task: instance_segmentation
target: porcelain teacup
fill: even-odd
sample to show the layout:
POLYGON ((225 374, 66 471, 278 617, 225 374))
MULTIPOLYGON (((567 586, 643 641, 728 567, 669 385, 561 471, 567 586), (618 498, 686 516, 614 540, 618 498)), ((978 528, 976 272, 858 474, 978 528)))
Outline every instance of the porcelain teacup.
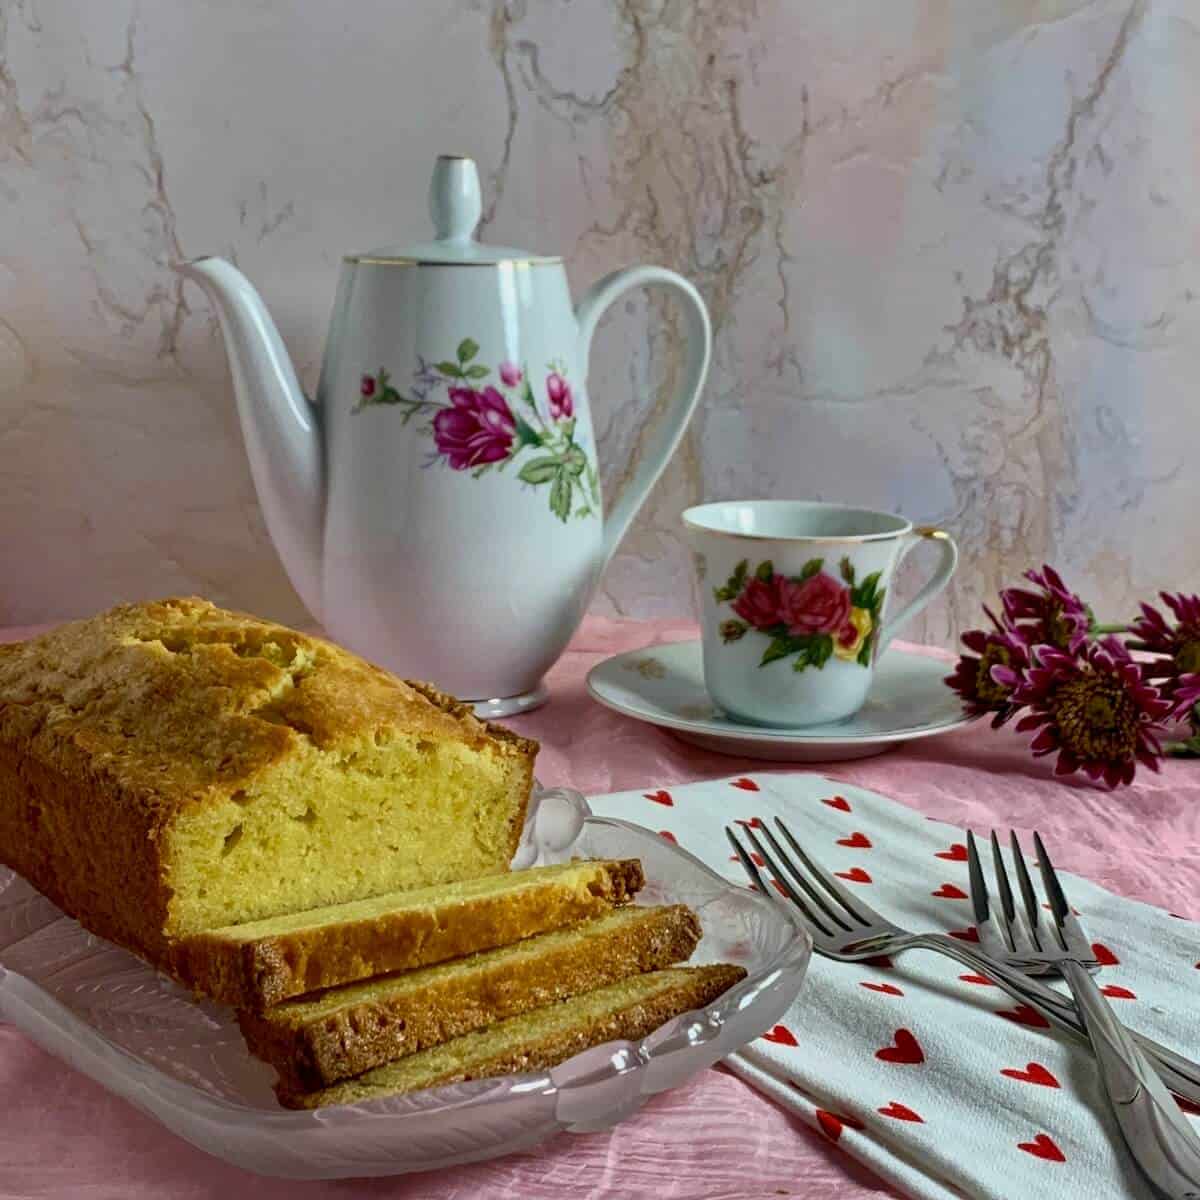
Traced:
POLYGON ((914 526, 902 516, 830 503, 765 500, 708 503, 686 509, 682 518, 693 553, 700 600, 705 685, 715 703, 733 719, 770 726, 805 726, 837 721, 855 714, 866 701, 877 659, 896 632, 947 586, 958 560, 954 540, 941 529, 914 526), (898 614, 885 620, 895 571, 910 550, 927 539, 940 549, 940 559, 931 578, 898 614))

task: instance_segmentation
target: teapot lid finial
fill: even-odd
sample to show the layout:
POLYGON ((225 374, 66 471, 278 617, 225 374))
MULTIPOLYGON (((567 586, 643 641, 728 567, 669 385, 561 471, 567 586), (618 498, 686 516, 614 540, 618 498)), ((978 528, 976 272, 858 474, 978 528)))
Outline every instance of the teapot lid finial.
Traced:
POLYGON ((520 249, 481 243, 473 237, 482 215, 482 199, 478 169, 473 159, 456 155, 439 155, 434 168, 429 193, 429 209, 436 231, 435 240, 415 245, 385 246, 364 254, 346 256, 346 261, 358 264, 442 266, 530 265, 561 264, 561 258, 534 254, 520 249))
POLYGON ((482 214, 482 201, 477 167, 473 159, 452 155, 440 155, 437 160, 431 182, 429 204, 438 239, 455 242, 471 241, 482 214))

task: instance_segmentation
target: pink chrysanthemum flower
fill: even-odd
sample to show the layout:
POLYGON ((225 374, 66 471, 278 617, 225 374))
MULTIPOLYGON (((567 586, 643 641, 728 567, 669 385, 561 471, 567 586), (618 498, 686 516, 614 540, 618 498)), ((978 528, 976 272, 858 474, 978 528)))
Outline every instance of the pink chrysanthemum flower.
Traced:
POLYGON ((993 668, 1002 667, 1012 671, 1015 679, 1021 677, 1029 665, 1028 653, 1024 644, 1005 628, 990 610, 985 607, 985 611, 992 622, 993 630, 972 630, 963 634, 961 640, 971 653, 960 656, 953 673, 945 678, 947 685, 959 694, 969 715, 976 716, 993 713, 992 728, 998 728, 1010 719, 1019 707, 1012 702, 1013 682, 1000 683, 994 676, 993 668))
POLYGON ((1011 702, 1031 709, 1016 725, 1018 731, 1038 730, 1031 747, 1036 757, 1058 752, 1055 774, 1065 775, 1080 771, 1112 788, 1132 782, 1138 762, 1156 772, 1162 755, 1162 723, 1173 707, 1143 675, 1141 669, 1118 639, 1108 636, 1085 645, 1074 655, 1044 644, 1032 650, 1033 663, 1023 675, 1002 666, 993 669, 998 681, 1012 686, 1011 702))
POLYGON ((1136 640, 1132 648, 1149 651, 1159 657, 1143 665, 1143 675, 1157 683, 1164 695, 1170 699, 1177 714, 1182 716, 1200 700, 1200 596, 1161 592, 1161 599, 1174 616, 1176 623, 1174 628, 1158 609, 1147 603, 1141 603, 1142 614, 1129 628, 1136 640))
POLYGON ((1091 612, 1081 598, 1067 588, 1060 575, 1048 564, 1040 571, 1027 571, 1023 576, 1037 587, 1037 591, 1016 587, 1002 589, 1001 596, 1005 621, 1027 646, 1049 645, 1074 655, 1087 640, 1092 624, 1091 612))

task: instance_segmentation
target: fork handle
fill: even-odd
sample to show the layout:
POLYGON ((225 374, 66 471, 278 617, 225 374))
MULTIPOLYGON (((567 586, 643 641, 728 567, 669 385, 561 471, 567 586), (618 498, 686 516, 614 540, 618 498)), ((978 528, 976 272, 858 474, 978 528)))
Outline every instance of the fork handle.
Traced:
MULTIPOLYGON (((922 943, 986 974, 1017 1000, 1026 1002, 1044 1017, 1060 1028, 1081 1037, 1086 1037, 1083 1020, 1071 998, 963 943, 942 934, 935 934, 922 939, 922 943)), ((1146 1036, 1123 1028, 1124 1033, 1133 1039, 1163 1081, 1177 1096, 1194 1104, 1200 1104, 1200 1065, 1146 1036)))
POLYGON ((1200 1200, 1200 1143, 1152 1067, 1117 1018, 1087 971, 1077 961, 1065 960, 1059 965, 1081 1012, 1114 1113, 1130 1151, 1148 1178, 1173 1200, 1200 1200))

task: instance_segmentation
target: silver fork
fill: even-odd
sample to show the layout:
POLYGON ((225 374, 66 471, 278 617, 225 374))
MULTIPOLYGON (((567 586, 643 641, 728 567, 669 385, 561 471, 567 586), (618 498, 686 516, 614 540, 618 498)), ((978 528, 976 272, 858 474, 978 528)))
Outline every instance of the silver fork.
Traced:
MULTIPOLYGON (((1025 909, 1024 921, 1011 904, 1012 893, 994 832, 992 838, 997 885, 1003 898, 999 914, 999 932, 1011 953, 1019 953, 1025 961, 1060 971, 1074 996, 1100 1070, 1100 1076, 1122 1134, 1135 1160, 1153 1183, 1174 1200, 1200 1200, 1200 1143, 1150 1063, 1116 1016, 1081 961, 1091 957, 1090 945, 1078 920, 1074 917, 1039 834, 1032 834, 1039 868, 1054 922, 1040 921, 1039 905, 1018 839, 1012 835, 1011 850, 1025 909)), ((986 933, 994 937, 987 889, 973 835, 968 833, 968 858, 972 901, 982 945, 986 933)))
MULTIPOLYGON (((915 934, 884 918, 858 897, 853 896, 805 852, 782 820, 776 817, 775 824, 794 852, 794 857, 785 852, 769 829, 762 827, 765 843, 751 827, 742 830, 787 895, 786 899, 768 884, 732 826, 725 831, 748 876, 767 897, 790 911, 796 905, 819 954, 843 961, 861 961, 875 956, 897 954, 909 949, 927 949, 942 953, 987 976, 1020 1003, 1025 1003, 1058 1027, 1080 1038, 1086 1038, 1084 1023, 1072 1000, 1019 970, 972 948, 970 944, 940 933, 915 934)), ((1134 1037, 1169 1088, 1186 1101, 1200 1104, 1200 1066, 1149 1038, 1135 1033, 1134 1037)))
MULTIPOLYGON (((1010 830, 1010 844, 1015 872, 1029 924, 1019 919, 1013 893, 1003 861, 997 836, 993 829, 990 839, 1002 920, 993 923, 987 916, 987 891, 980 873, 977 878, 979 857, 973 833, 967 832, 968 860, 979 943, 984 951, 994 958, 1017 967, 1027 975, 1060 975, 1059 962, 1040 953, 1036 940, 1042 924, 1036 893, 1015 833, 1010 830), (981 920, 979 907, 974 900, 977 894, 983 898, 985 915, 981 920)), ((1065 932, 1070 938, 1069 944, 1078 952, 1078 961, 1094 975, 1100 966, 1073 913, 1068 909, 1065 920, 1065 932)))

